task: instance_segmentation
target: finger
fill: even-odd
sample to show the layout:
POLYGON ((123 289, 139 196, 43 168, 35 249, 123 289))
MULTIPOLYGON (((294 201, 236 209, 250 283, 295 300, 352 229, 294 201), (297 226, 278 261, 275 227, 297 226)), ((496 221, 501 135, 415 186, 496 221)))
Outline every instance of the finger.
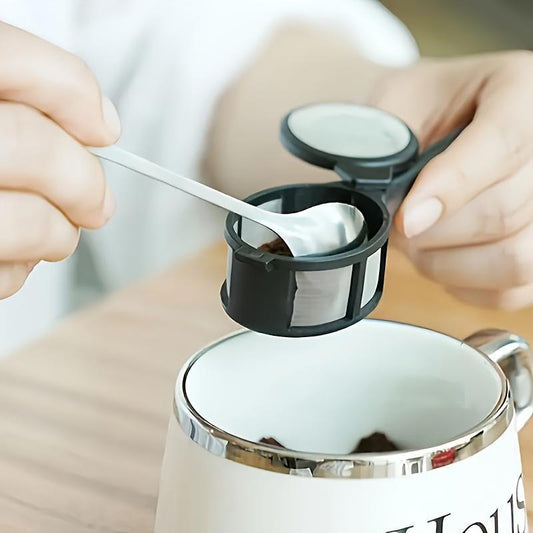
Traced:
POLYGON ((396 115, 408 124, 417 137, 422 147, 441 138, 456 128, 467 123, 473 116, 475 109, 475 96, 486 79, 487 73, 495 62, 495 57, 491 55, 458 58, 449 60, 423 59, 413 67, 398 70, 394 74, 384 77, 377 85, 370 99, 370 104, 396 115))
POLYGON ((34 194, 15 191, 0 191, 0 261, 5 262, 25 262, 37 260, 58 261, 70 256, 76 248, 79 240, 79 229, 72 224, 61 212, 42 197, 34 194))
POLYGON ((28 263, 0 263, 0 299, 6 298, 17 292, 23 285, 34 266, 33 262, 28 263))
POLYGON ((533 160, 531 160, 510 178, 494 185, 481 193, 468 204, 455 213, 444 217, 427 231, 411 239, 415 247, 419 249, 433 249, 485 243, 496 241, 513 234, 522 229, 529 223, 533 221, 533 160))
POLYGON ((509 238, 494 243, 436 250, 418 250, 411 246, 405 247, 406 252, 418 269, 425 275, 441 284, 448 286, 482 289, 502 289, 515 287, 533 283, 533 248, 531 244, 533 237, 533 225, 529 225, 523 230, 509 238))
POLYGON ((0 102, 0 123, 3 127, 0 131, 0 188, 7 188, 32 191, 41 194, 60 209, 76 225, 89 228, 94 228, 102 226, 112 214, 113 202, 112 193, 108 190, 102 169, 98 160, 54 122, 34 109, 21 104, 0 102))
POLYGON ((21 102, 36 108, 50 117, 68 132, 84 144, 96 146, 110 144, 116 141, 120 134, 120 124, 116 110, 110 100, 102 96, 98 83, 94 75, 82 60, 62 49, 29 33, 4 23, 0 23, 0 48, 7 52, 0 55, 0 99, 21 102))
MULTIPOLYGON (((529 88, 533 79, 532 68, 533 59, 529 55, 527 64, 518 69, 516 65, 524 61, 511 58, 512 69, 502 66, 494 72, 487 71, 472 102, 476 105, 475 115, 469 125, 447 150, 432 160, 421 172, 400 210, 400 228, 406 236, 412 237, 425 231, 443 217, 458 210, 485 189, 509 176, 524 164, 533 154, 533 123, 527 110, 529 98, 529 88)), ((441 106, 447 110, 447 101, 442 101, 441 106)), ((453 98, 449 103, 453 107, 453 98)))
POLYGON ((525 156, 529 156, 531 151, 530 132, 521 131, 513 133, 513 141, 504 140, 508 130, 515 128, 514 124, 508 123, 508 117, 499 116, 494 118, 476 117, 448 149, 428 163, 421 172, 412 189, 403 203, 399 212, 400 228, 407 237, 413 237, 430 228, 442 217, 456 212, 484 190, 507 177, 526 161, 525 156))
POLYGON ((505 290, 490 290, 453 288, 446 288, 448 292, 457 298, 465 302, 476 306, 492 308, 507 311, 516 311, 533 305, 533 284, 528 285, 505 290))

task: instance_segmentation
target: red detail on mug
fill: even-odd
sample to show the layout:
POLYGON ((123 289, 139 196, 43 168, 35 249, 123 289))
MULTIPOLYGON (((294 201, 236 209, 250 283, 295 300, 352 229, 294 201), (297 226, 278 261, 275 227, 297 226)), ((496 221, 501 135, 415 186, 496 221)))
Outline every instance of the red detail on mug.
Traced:
POLYGON ((449 465, 454 462, 456 455, 455 448, 450 450, 444 451, 437 454, 432 458, 432 466, 434 469, 449 465))

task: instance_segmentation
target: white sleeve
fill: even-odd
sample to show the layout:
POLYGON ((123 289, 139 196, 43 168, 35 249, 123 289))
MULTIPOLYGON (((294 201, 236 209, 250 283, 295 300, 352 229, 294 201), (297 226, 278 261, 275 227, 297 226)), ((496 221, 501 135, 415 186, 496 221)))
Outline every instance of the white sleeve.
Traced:
POLYGON ((306 23, 342 33, 354 46, 358 50, 369 59, 380 64, 399 67, 413 62, 418 56, 418 49, 413 37, 404 25, 381 4, 374 0, 231 0, 223 2, 213 2, 209 0, 201 0, 196 3, 196 9, 204 12, 203 36, 204 50, 209 49, 209 53, 219 57, 224 53, 233 59, 233 69, 227 69, 228 65, 224 65, 226 75, 230 76, 240 69, 277 28, 286 23, 306 23), (205 11, 200 7, 203 2, 205 11))
MULTIPOLYGON (((209 120, 213 106, 221 92, 233 81, 280 26, 291 23, 302 23, 322 27, 344 35, 362 55, 379 64, 398 67, 413 63, 418 57, 418 49, 413 37, 404 25, 381 4, 374 0, 227 0, 222 2, 210 0, 194 0, 194 10, 188 12, 189 22, 182 30, 186 35, 184 45, 189 53, 178 54, 189 75, 183 82, 190 85, 190 101, 200 94, 204 112, 196 116, 209 120)), ((205 123, 200 129, 204 134, 206 130, 205 123)))
MULTIPOLYGON (((199 91, 205 91, 202 103, 205 112, 203 120, 209 120, 212 108, 221 92, 234 80, 279 27, 291 23, 302 23, 324 28, 344 35, 362 55, 379 64, 397 67, 405 66, 415 61, 419 54, 415 40, 407 28, 380 3, 374 0, 226 0, 222 2, 209 0, 195 0, 195 8, 203 23, 197 27, 192 19, 188 29, 192 53, 183 58, 189 71, 198 74, 183 81, 192 83, 190 99, 199 91)), ((207 128, 205 124, 199 128, 204 134, 207 128)))
MULTIPOLYGON (((398 67, 413 63, 418 57, 418 49, 413 37, 404 25, 381 4, 374 0, 228 0, 222 2, 209 0, 195 0, 195 14, 188 12, 192 19, 184 30, 187 34, 187 47, 191 53, 179 55, 189 73, 195 74, 182 81, 191 84, 191 102, 198 93, 203 93, 202 103, 204 121, 209 119, 213 106, 221 92, 234 80, 279 27, 289 23, 303 23, 321 27, 343 34, 362 55, 379 64, 398 67), (197 24, 198 16, 202 24, 197 24)), ((204 134, 207 128, 205 123, 200 129, 204 134)))

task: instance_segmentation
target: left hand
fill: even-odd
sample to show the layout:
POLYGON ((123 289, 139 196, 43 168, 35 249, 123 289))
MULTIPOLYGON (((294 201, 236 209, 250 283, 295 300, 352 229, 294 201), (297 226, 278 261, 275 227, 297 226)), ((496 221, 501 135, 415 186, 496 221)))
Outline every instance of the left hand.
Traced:
POLYGON ((533 91, 533 52, 516 51, 446 60, 423 60, 414 66, 390 72, 376 88, 369 102, 402 118, 416 134, 423 148, 461 125, 469 124, 452 145, 424 168, 397 214, 393 242, 403 250, 422 273, 443 285, 458 298, 474 304, 513 310, 533 304, 533 107, 530 102, 533 91))

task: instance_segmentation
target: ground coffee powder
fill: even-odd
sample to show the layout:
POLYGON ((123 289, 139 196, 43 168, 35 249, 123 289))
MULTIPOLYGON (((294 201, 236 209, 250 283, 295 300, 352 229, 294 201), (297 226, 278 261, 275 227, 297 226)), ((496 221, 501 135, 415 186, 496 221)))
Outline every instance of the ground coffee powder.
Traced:
POLYGON ((357 445, 352 451, 351 453, 363 453, 397 451, 399 449, 396 444, 389 439, 383 432, 375 432, 374 433, 361 439, 357 445))
POLYGON ((270 253, 279 255, 283 256, 294 257, 287 245, 282 239, 278 237, 272 241, 261 245, 258 249, 261 251, 265 251, 270 253))
MULTIPOLYGON (((356 446, 350 453, 375 453, 393 451, 398 451, 399 449, 397 445, 392 441, 382 432, 374 432, 374 433, 361 439, 356 446)), ((259 442, 285 449, 285 447, 272 437, 263 437, 259 442)))

